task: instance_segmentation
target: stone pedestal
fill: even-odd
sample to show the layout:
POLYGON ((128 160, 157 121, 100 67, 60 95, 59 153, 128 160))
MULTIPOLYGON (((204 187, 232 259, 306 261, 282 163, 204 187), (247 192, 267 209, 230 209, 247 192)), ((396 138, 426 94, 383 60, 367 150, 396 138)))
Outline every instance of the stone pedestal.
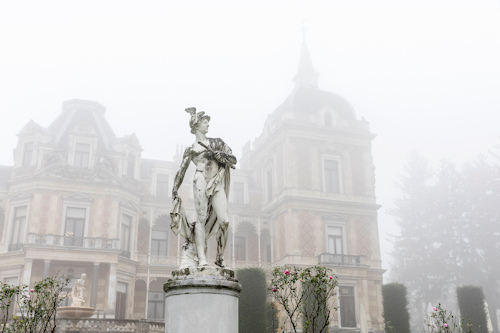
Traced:
POLYGON ((165 297, 165 333, 185 333, 202 332, 233 333, 238 332, 238 299, 241 286, 234 277, 233 270, 211 267, 187 268, 172 272, 173 277, 164 285, 165 297))

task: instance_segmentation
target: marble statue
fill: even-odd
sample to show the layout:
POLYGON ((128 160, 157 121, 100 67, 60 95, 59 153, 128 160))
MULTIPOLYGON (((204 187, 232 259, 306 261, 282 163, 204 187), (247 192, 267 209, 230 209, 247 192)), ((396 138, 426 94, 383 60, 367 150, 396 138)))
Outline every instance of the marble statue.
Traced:
POLYGON ((195 136, 195 140, 193 144, 185 149, 180 168, 176 175, 172 191, 173 205, 171 213, 171 228, 175 234, 179 234, 186 239, 182 252, 180 269, 208 266, 206 255, 206 244, 208 239, 215 235, 217 243, 216 265, 222 268, 226 267, 223 254, 227 243, 229 222, 228 213, 228 198, 230 182, 230 169, 234 167, 237 161, 230 148, 221 138, 210 138, 206 137, 209 127, 210 117, 202 111, 197 113, 195 107, 184 110, 190 114, 189 124, 191 131, 195 136), (178 194, 178 190, 182 183, 186 172, 191 162, 197 167, 193 177, 193 189, 196 213, 196 221, 188 222, 182 207, 182 201, 178 194))
POLYGON ((71 307, 82 307, 85 302, 84 298, 83 297, 83 292, 85 289, 84 285, 85 283, 86 274, 82 273, 81 277, 75 281, 75 284, 72 289, 70 295, 72 299, 71 307))

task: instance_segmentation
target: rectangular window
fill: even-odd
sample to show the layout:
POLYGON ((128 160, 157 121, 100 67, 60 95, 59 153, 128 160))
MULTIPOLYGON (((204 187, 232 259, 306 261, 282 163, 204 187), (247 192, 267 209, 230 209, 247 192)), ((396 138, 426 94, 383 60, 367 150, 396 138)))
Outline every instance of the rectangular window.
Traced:
POLYGON ((130 258, 131 254, 131 235, 132 217, 128 215, 122 213, 121 232, 120 242, 121 250, 121 256, 128 258, 130 258))
POLYGON ((342 227, 338 226, 328 226, 328 252, 334 254, 344 254, 343 251, 343 242, 342 227))
POLYGON ((246 238, 242 236, 234 236, 234 248, 235 260, 241 261, 245 261, 246 259, 246 238))
POLYGON ((167 198, 168 196, 168 182, 169 178, 168 175, 162 174, 157 174, 156 187, 156 196, 158 197, 167 198))
POLYGON ((148 295, 148 319, 160 321, 164 319, 164 292, 150 291, 148 295))
POLYGON ((356 327, 355 306, 354 287, 350 286, 339 286, 339 302, 341 322, 341 327, 356 327))
POLYGON ((339 162, 335 160, 324 160, 324 172, 325 192, 340 193, 339 170, 339 162))
POLYGON ((26 223, 27 213, 27 206, 14 207, 14 215, 12 221, 12 229, 10 241, 9 246, 9 251, 15 251, 21 249, 24 242, 25 234, 26 223))
POLYGON ((157 230, 153 229, 151 233, 151 255, 158 256, 165 256, 167 255, 168 243, 168 231, 166 230, 157 230))
POLYGON ((66 212, 65 226, 64 233, 64 244, 67 246, 83 246, 84 231, 85 227, 86 212, 86 208, 67 207, 66 212))
POLYGON ((127 160, 127 176, 131 178, 134 178, 135 172, 135 156, 130 154, 129 153, 127 160))
POLYGON ((90 148, 90 144, 76 143, 75 149, 74 162, 74 166, 83 167, 88 167, 89 165, 90 148))
POLYGON ((128 285, 126 283, 118 282, 116 288, 117 292, 116 293, 115 317, 115 319, 126 319, 127 299, 127 289, 128 285))
POLYGON ((24 144, 23 157, 22 165, 24 166, 28 166, 31 165, 32 160, 34 143, 33 142, 29 142, 24 144))
POLYGON ((267 193, 267 197, 268 201, 272 200, 273 196, 274 196, 273 179, 273 174, 272 170, 268 170, 266 176, 267 193))
POLYGON ((243 204, 244 202, 244 183, 240 182, 234 182, 233 185, 232 194, 233 192, 233 202, 236 204, 243 204))

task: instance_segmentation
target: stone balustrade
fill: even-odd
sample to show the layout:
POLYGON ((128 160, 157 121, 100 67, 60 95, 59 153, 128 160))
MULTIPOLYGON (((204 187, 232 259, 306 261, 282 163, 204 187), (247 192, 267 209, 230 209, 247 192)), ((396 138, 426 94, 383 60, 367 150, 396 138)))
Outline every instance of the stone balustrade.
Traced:
POLYGON ((323 253, 318 256, 320 266, 321 265, 327 264, 334 265, 343 265, 358 266, 362 266, 366 265, 365 260, 366 262, 365 256, 361 255, 349 255, 339 254, 323 253))
POLYGON ((28 233, 28 240, 27 244, 35 245, 65 247, 92 248, 101 249, 105 249, 120 250, 120 244, 119 239, 112 239, 97 237, 80 237, 68 235, 40 234, 36 233, 28 233))
POLYGON ((163 322, 154 322, 143 320, 126 320, 104 319, 89 319, 77 320, 60 318, 56 320, 56 333, 73 333, 77 332, 94 333, 152 333, 164 333, 165 330, 163 322))

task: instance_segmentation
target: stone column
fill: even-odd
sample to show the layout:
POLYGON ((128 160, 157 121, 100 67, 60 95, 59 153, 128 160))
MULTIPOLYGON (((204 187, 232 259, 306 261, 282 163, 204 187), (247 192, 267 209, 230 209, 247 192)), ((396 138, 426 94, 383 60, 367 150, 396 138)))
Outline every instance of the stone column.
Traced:
POLYGON ((32 266, 33 260, 31 259, 25 259, 24 267, 23 272, 22 284, 24 284, 29 286, 30 284, 32 270, 32 266))
POLYGON ((107 303, 106 312, 108 315, 110 314, 114 316, 115 312, 116 298, 117 274, 117 264, 115 263, 111 263, 110 266, 108 280, 108 292, 107 303))
POLYGON ((48 276, 50 272, 50 267, 51 261, 49 260, 44 260, 43 274, 43 278, 49 277, 48 276))
POLYGON ((166 294, 165 307, 165 333, 181 333, 204 332, 231 333, 238 332, 238 298, 241 290, 241 286, 234 277, 234 272, 228 269, 209 267, 189 268, 172 272, 174 277, 163 286, 166 294))
POLYGON ((93 267, 92 284, 91 290, 90 307, 96 308, 97 294, 98 288, 99 268, 99 263, 94 263, 93 267))

